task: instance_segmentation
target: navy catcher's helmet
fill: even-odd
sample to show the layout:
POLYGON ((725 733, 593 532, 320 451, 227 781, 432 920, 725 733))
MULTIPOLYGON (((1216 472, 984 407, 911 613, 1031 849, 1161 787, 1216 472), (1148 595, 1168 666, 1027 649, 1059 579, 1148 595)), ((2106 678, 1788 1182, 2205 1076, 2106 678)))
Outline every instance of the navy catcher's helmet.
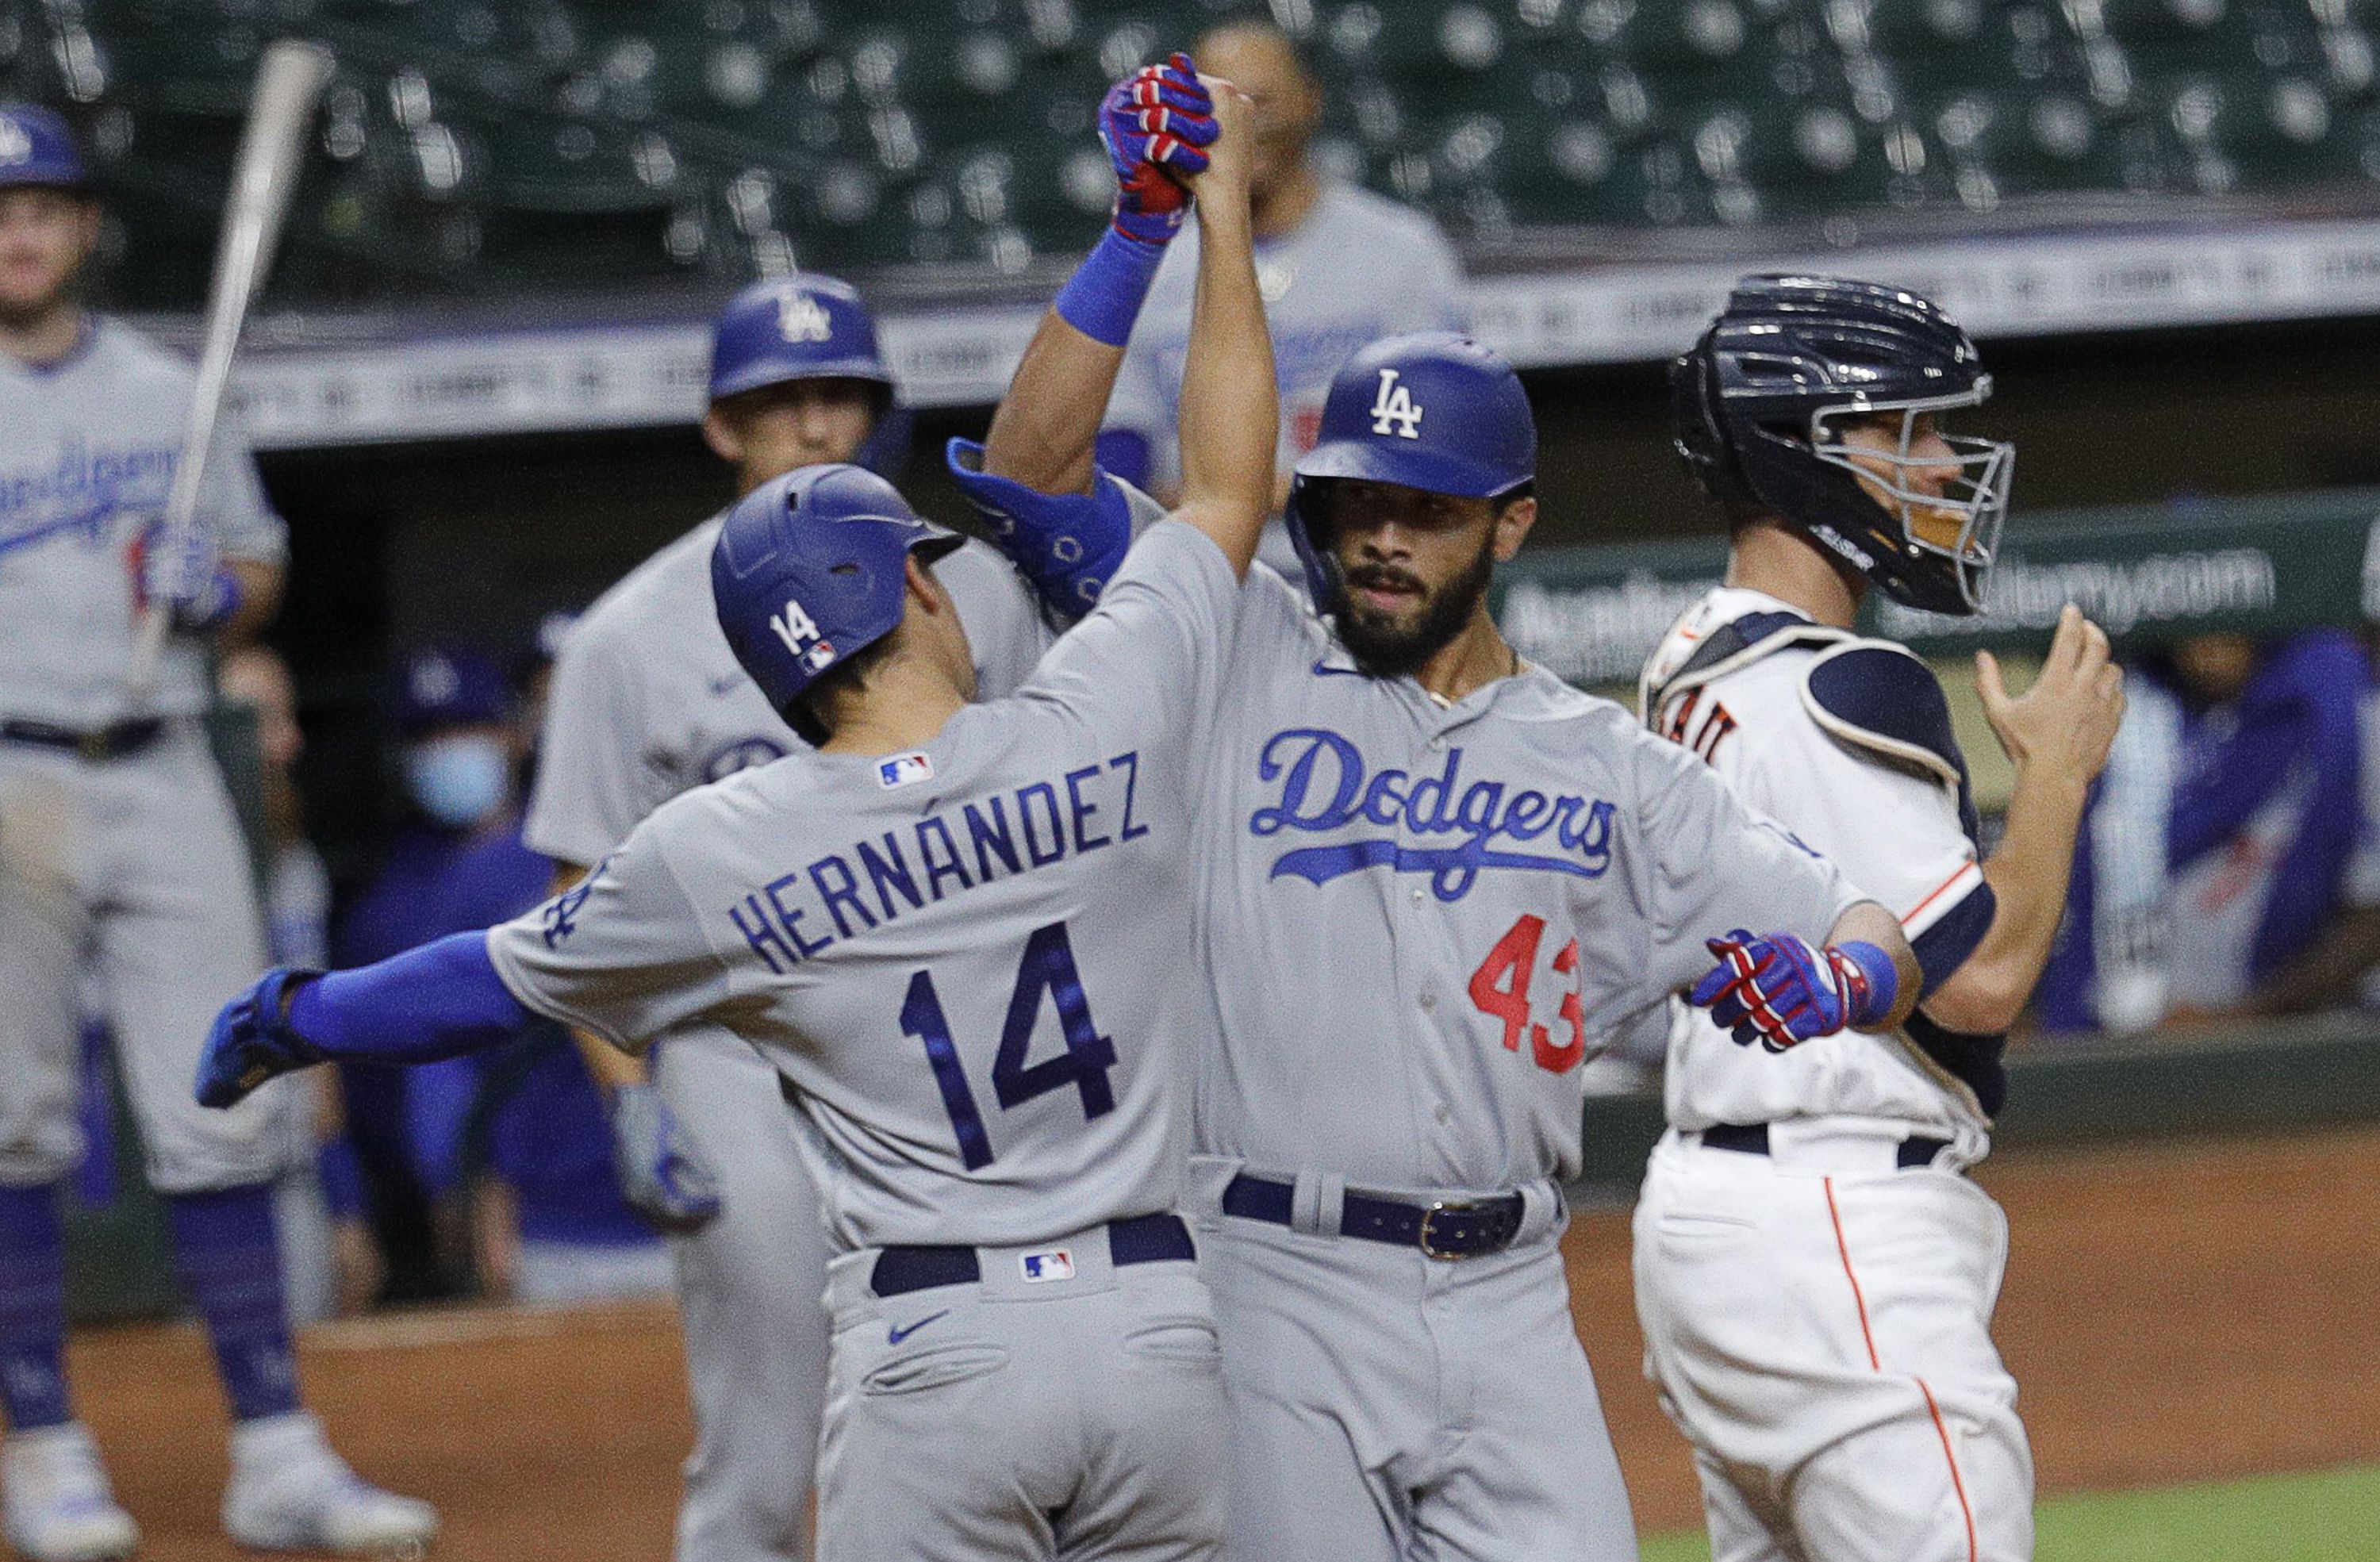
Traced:
POLYGON ((921 519, 888 481, 855 465, 832 464, 800 468, 756 488, 728 513, 712 553, 711 578, 717 619, 741 666, 798 733, 815 744, 825 736, 795 707, 796 698, 820 676, 890 634, 904 618, 905 561, 913 551, 928 563, 962 546, 963 537, 921 519))
POLYGON ((0 103, 0 188, 42 186, 81 190, 88 186, 88 172, 71 131, 61 118, 47 109, 26 103, 0 103))
POLYGON ((1777 515, 1905 605, 1953 615, 1977 612, 2007 508, 2014 452, 2008 442, 1945 434, 1949 461, 1911 454, 1919 417, 1983 404, 1993 389, 1973 341, 1934 304, 1912 293, 1868 283, 1823 277, 1760 275, 1742 278, 1706 333, 1670 369, 1675 443, 1705 491, 1720 503, 1777 515), (1899 413, 1898 452, 1862 451, 1856 467, 1841 441, 1841 420, 1899 413), (1939 496, 1912 487, 1913 471, 1956 465, 1960 473, 1939 496), (1880 503, 1860 482, 1863 473, 1890 498, 1880 503))
POLYGON ((1297 462, 1284 516, 1318 603, 1330 601, 1340 585, 1340 569, 1324 507, 1316 503, 1314 485, 1319 479, 1361 478, 1463 497, 1499 499, 1533 481, 1536 436, 1530 405, 1515 371, 1500 355, 1459 332, 1428 332, 1385 338, 1356 354, 1331 381, 1315 447, 1297 462))

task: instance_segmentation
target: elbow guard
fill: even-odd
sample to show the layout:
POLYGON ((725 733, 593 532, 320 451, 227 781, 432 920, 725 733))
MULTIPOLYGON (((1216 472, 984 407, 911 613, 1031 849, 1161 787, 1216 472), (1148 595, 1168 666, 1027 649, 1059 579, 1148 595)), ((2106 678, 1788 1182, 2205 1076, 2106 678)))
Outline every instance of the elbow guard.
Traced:
POLYGON ((1090 494, 1050 495, 980 470, 984 447, 969 440, 952 439, 945 453, 949 471, 985 524, 988 538, 1020 569, 1045 607, 1062 623, 1072 624, 1095 608, 1106 584, 1128 551, 1132 536, 1132 509, 1122 485, 1095 466, 1090 494))

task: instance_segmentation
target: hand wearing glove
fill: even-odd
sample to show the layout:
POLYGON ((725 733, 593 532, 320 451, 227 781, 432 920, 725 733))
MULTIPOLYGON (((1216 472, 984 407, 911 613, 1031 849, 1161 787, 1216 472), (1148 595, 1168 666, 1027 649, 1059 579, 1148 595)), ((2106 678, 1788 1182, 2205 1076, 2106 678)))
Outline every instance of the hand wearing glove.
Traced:
POLYGON ((1688 997, 1691 1004, 1709 1010, 1715 1023, 1729 1029, 1739 1046, 1758 1041, 1765 1050, 1779 1054, 1803 1041, 1879 1023, 1890 1014, 1898 996, 1898 975, 1889 957, 1877 946, 1858 940, 1816 949, 1794 934, 1774 933, 1756 938, 1744 929, 1706 943, 1718 964, 1696 984, 1688 997))
POLYGON ((160 606, 170 614, 174 626, 186 632, 202 632, 219 625, 237 611, 242 596, 237 575, 224 563, 212 535, 195 526, 174 535, 159 525, 146 532, 137 551, 139 595, 142 604, 160 606))
POLYGON ((660 1231, 684 1234, 700 1229, 718 1215, 722 1206, 717 1180, 685 1136, 657 1090, 650 1084, 624 1084, 614 1091, 611 1109, 615 1169, 626 1202, 660 1231))
POLYGON ((1186 54, 1176 52, 1165 64, 1147 67, 1110 89, 1101 104, 1098 124, 1120 187, 1111 223, 1118 233, 1143 243, 1162 246, 1180 229, 1191 197, 1173 174, 1203 172, 1208 161, 1203 151, 1218 135, 1211 99, 1186 54))
POLYGON ((232 1107, 271 1079, 322 1060, 327 1054, 298 1035, 289 1019, 290 1004, 298 989, 320 977, 321 972, 283 967, 269 972, 218 1013, 203 1050, 196 1084, 196 1097, 202 1106, 220 1108, 232 1107))

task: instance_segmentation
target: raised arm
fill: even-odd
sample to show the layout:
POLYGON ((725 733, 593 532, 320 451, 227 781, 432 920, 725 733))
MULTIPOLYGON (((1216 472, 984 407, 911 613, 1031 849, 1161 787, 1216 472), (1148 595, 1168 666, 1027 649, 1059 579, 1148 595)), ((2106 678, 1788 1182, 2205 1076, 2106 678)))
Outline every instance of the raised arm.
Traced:
POLYGON ((1221 547, 1238 575, 1252 563, 1271 500, 1279 412, 1272 352, 1256 273, 1249 189, 1253 121, 1247 99, 1226 81, 1208 80, 1220 133, 1209 150, 1208 169, 1191 176, 1201 228, 1199 261, 1180 407, 1183 499, 1173 515, 1197 527, 1221 547))
POLYGON ((1202 171, 1217 131, 1210 95, 1184 54, 1176 54, 1163 66, 1148 67, 1110 89, 1100 107, 1100 132, 1118 179, 1118 194, 1111 227, 1047 311, 997 410, 981 455, 980 470, 1043 494, 1082 494, 1091 491, 1095 444, 1135 322, 1163 256, 1186 214, 1190 196, 1180 178, 1202 171))

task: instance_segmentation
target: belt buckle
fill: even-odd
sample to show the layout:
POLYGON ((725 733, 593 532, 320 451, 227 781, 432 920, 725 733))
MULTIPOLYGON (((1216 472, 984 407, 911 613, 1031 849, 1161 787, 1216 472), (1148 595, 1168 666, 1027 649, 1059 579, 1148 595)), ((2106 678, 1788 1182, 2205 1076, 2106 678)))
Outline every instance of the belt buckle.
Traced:
POLYGON ((1441 1249, 1434 1245, 1433 1223, 1440 1214, 1475 1215, 1485 1207, 1479 1201, 1456 1201, 1434 1200, 1424 1209, 1416 1238, 1417 1245, 1427 1257, 1442 1262, 1462 1262, 1483 1255, 1479 1251, 1460 1252, 1441 1249))

